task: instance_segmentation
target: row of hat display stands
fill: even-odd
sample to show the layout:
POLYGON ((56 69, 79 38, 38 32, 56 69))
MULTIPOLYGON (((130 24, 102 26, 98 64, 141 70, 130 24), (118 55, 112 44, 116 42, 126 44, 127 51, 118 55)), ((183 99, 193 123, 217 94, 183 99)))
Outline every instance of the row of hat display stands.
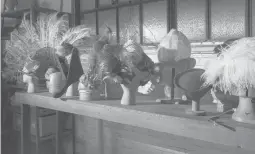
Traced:
MULTIPOLYGON (((49 151, 55 151, 56 154, 62 154, 60 144, 61 146, 61 137, 66 134, 72 135, 73 141, 73 147, 75 147, 74 131, 74 115, 65 113, 58 111, 22 104, 18 104, 12 100, 7 102, 5 107, 6 108, 2 107, 2 111, 6 112, 11 111, 11 115, 9 114, 9 119, 7 119, 7 124, 2 122, 2 128, 7 128, 2 131, 1 136, 5 137, 6 145, 2 141, 2 146, 5 150, 1 152, 8 154, 12 154, 16 153, 25 154, 53 153, 49 151), (12 146, 9 146, 11 142, 12 146), (54 147, 56 149, 51 149, 54 147), (12 102, 9 104, 7 103, 12 102)), ((1 32, 1 49, 3 52, 5 45, 5 41, 10 39, 10 34, 20 22, 24 14, 28 12, 27 19, 31 19, 31 24, 36 21, 38 13, 49 13, 56 12, 56 10, 45 8, 39 6, 37 0, 32 0, 30 7, 23 9, 16 9, 14 0, 2 0, 2 6, 3 11, 1 13, 1 32)), ((79 0, 72 0, 72 13, 64 12, 60 12, 60 14, 64 13, 69 15, 69 21, 70 25, 76 25, 80 23, 80 11, 79 0)), ((7 86, 8 94, 9 95, 18 89, 20 87, 11 86, 7 86)), ((73 154, 75 149, 73 148, 73 154)), ((7 90, 2 87, 2 89, 7 90)))
MULTIPOLYGON (((224 119, 226 123, 238 128, 234 131, 226 126, 219 123, 207 121, 205 118, 198 117, 205 115, 205 111, 200 110, 200 99, 210 91, 210 87, 200 89, 202 82, 200 82, 200 77, 203 72, 203 69, 193 69, 196 64, 195 59, 189 57, 186 61, 182 60, 180 64, 173 65, 168 63, 169 58, 165 60, 163 72, 161 78, 163 84, 171 88, 171 96, 160 100, 150 105, 143 96, 139 96, 139 100, 144 99, 147 104, 143 106, 121 107, 110 100, 104 102, 98 101, 94 103, 87 101, 81 102, 77 100, 61 98, 57 99, 53 98, 46 93, 32 94, 17 92, 12 103, 13 119, 13 128, 20 134, 18 150, 21 154, 51 154, 53 150, 57 154, 74 153, 87 152, 83 151, 78 152, 77 143, 79 130, 75 127, 85 127, 92 130, 95 140, 94 145, 88 148, 96 148, 96 153, 101 154, 106 153, 104 148, 110 144, 110 153, 114 154, 125 153, 117 150, 122 143, 131 154, 135 148, 143 151, 139 153, 154 153, 150 151, 157 153, 208 153, 217 153, 221 152, 225 154, 230 153, 241 153, 250 154, 245 150, 248 149, 254 152, 254 126, 244 124, 240 124, 224 119), (184 116, 173 110, 179 110, 178 105, 182 106, 181 102, 176 103, 175 97, 180 86, 183 90, 191 88, 185 91, 192 100, 192 107, 187 110, 184 116), (95 129, 78 123, 76 115, 83 116, 83 120, 88 117, 94 119, 95 129), (67 135, 70 139, 66 146, 64 143, 67 135), (192 71, 186 71, 182 73, 181 69, 188 70, 190 66, 192 71), (168 73, 171 72, 171 81, 168 73), (104 138, 105 136, 110 138, 110 140, 104 138), (155 106, 162 103, 162 106, 155 106), (242 130, 247 127, 247 130, 242 130)), ((43 12, 54 12, 56 11, 40 7, 34 0, 30 8, 16 11, 15 10, 2 13, 2 18, 13 18, 18 19, 22 18, 24 13, 30 12, 29 16, 31 23, 35 22, 38 13, 43 12)), ((72 14, 68 13, 70 25, 75 26, 81 24, 80 0, 72 0, 72 14)), ((167 29, 169 32, 172 28, 176 28, 176 21, 174 4, 168 4, 167 9, 168 13, 167 29)), ((7 32, 2 39, 8 39, 8 31, 12 31, 13 28, 2 29, 2 31, 7 32)), ((166 58, 163 52, 159 55, 162 59, 166 58)), ((87 147, 85 140, 82 146, 87 147)), ((79 134, 85 138, 87 134, 79 134)), ((8 153, 15 154, 13 151, 8 153)))
MULTIPOLYGON (((15 137, 14 141, 18 139, 19 140, 17 144, 18 149, 11 148, 7 153, 15 153, 17 152, 23 154, 36 154, 53 153, 50 151, 55 151, 56 154, 64 154, 62 140, 64 135, 71 135, 72 141, 72 153, 75 153, 75 134, 75 115, 70 113, 66 113, 56 110, 47 109, 39 107, 26 104, 15 103, 15 101, 12 101, 11 109, 13 113, 12 119, 12 126, 15 131, 15 137), (52 142, 53 144, 55 149, 52 149, 52 142)), ((42 12, 43 13, 53 12, 57 11, 46 8, 42 8, 37 4, 36 0, 32 0, 32 5, 28 8, 15 10, 14 6, 7 10, 1 13, 2 23, 2 42, 10 39, 10 33, 20 21, 25 13, 30 13, 26 18, 30 18, 31 24, 36 20, 38 13, 42 12), (11 20, 15 20, 16 23, 10 27, 4 26, 4 22, 7 18, 11 20)), ((70 18, 69 19, 70 25, 74 26, 76 25, 80 25, 80 0, 72 0, 72 14, 68 13, 70 18)), ((103 119, 96 119, 97 135, 97 141, 98 153, 103 153, 103 141, 101 137, 103 133, 101 129, 103 124, 103 119)), ((169 29, 176 23, 169 23, 169 29)), ((174 76, 175 70, 173 67, 172 71, 174 76)), ((171 100, 175 96, 172 92, 171 100)), ((172 85, 174 88, 174 83, 167 83, 172 85)), ((11 88, 15 89, 18 87, 11 87, 11 88)))

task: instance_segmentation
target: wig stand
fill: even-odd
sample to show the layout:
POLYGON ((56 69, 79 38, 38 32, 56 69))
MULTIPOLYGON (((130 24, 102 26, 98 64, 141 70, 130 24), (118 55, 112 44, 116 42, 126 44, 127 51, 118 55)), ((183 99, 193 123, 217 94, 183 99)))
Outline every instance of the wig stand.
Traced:
POLYGON ((135 85, 131 87, 129 87, 123 84, 121 84, 121 86, 123 90, 123 95, 121 99, 121 105, 135 105, 136 103, 136 94, 139 84, 135 85))
POLYGON ((196 60, 193 58, 185 58, 187 59, 183 59, 176 62, 170 62, 162 63, 160 66, 160 79, 159 83, 161 83, 161 82, 167 86, 171 87, 171 96, 167 97, 167 95, 165 99, 158 99, 161 103, 168 104, 188 104, 189 101, 185 100, 187 99, 183 99, 183 95, 185 95, 182 89, 182 88, 177 87, 176 89, 175 84, 175 79, 177 74, 181 72, 183 72, 192 68, 196 65, 196 60))
POLYGON ((171 72, 172 76, 171 85, 164 85, 170 87, 171 89, 170 88, 171 93, 170 91, 170 96, 169 98, 166 94, 165 97, 166 98, 161 99, 157 99, 157 102, 159 102, 163 104, 188 104, 188 101, 182 99, 182 96, 181 96, 177 98, 175 96, 177 91, 177 93, 180 93, 181 89, 176 88, 175 85, 174 81, 175 75, 175 68, 172 68, 171 70, 172 74, 171 72))
POLYGON ((123 94, 121 100, 121 105, 135 105, 136 103, 136 95, 138 88, 140 85, 140 81, 147 77, 150 74, 147 72, 141 72, 136 68, 132 68, 134 73, 135 73, 135 75, 131 82, 130 83, 126 85, 127 84, 121 84, 121 86, 123 90, 123 94))
POLYGON ((234 120, 240 122, 252 124, 255 124, 255 100, 251 98, 247 97, 239 97, 239 104, 235 112, 233 113, 232 118, 234 120))
POLYGON ((199 101, 192 100, 192 107, 193 108, 189 109, 186 110, 186 114, 188 114, 198 116, 203 116, 207 113, 203 110, 200 110, 200 101, 198 100, 199 101))

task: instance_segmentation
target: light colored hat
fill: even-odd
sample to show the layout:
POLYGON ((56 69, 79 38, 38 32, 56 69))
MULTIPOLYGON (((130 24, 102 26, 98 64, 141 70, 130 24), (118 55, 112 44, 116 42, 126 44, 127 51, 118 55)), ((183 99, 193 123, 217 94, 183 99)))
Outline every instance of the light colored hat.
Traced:
POLYGON ((178 60, 189 58, 191 55, 191 47, 190 43, 188 39, 182 32, 178 31, 175 29, 171 29, 169 33, 163 38, 158 47, 158 51, 157 49, 158 54, 158 58, 160 62, 173 61, 180 61, 178 60))

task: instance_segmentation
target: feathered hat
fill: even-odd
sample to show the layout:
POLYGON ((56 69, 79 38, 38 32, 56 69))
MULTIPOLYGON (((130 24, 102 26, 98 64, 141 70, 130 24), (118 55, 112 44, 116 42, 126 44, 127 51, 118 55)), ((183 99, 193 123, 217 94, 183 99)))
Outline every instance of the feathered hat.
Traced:
MULTIPOLYGON (((39 14, 36 22, 32 25, 29 20, 26 20, 25 15, 19 27, 14 30, 11 34, 11 39, 6 42, 6 51, 4 59, 7 65, 5 70, 9 75, 13 75, 17 72, 21 71, 28 74, 32 72, 41 72, 42 68, 48 68, 44 65, 50 64, 59 69, 63 73, 63 77, 67 77, 67 82, 65 87, 60 93, 64 93, 67 88, 67 86, 78 80, 83 73, 82 67, 80 61, 78 49, 75 46, 76 41, 83 39, 85 37, 90 37, 91 29, 84 26, 78 26, 73 28, 69 28, 69 24, 67 15, 60 16, 59 13, 54 13, 50 14, 39 14), (61 59, 65 60, 68 55, 70 58, 69 64, 66 62, 61 63, 61 59), (50 62, 49 63, 45 62, 45 59, 50 62)), ((53 97, 60 97, 62 94, 55 95, 53 97)), ((36 77, 42 78, 41 75, 36 77)), ((46 72, 44 69, 42 72, 46 72)))
POLYGON ((232 38, 234 39, 229 39, 222 44, 218 45, 213 49, 214 53, 219 55, 221 53, 222 49, 227 48, 235 41, 239 39, 240 38, 232 38))
MULTIPOLYGON (((105 79, 109 77, 112 77, 116 75, 122 78, 123 80, 123 84, 127 84, 131 81, 135 74, 132 70, 132 68, 136 68, 140 71, 145 71, 151 73, 154 67, 154 63, 144 52, 142 48, 136 41, 131 38, 128 39, 124 45, 117 44, 110 44, 109 45, 110 41, 107 41, 111 38, 112 32, 111 30, 108 26, 107 29, 105 33, 94 45, 94 50, 98 55, 99 68, 103 73, 105 77, 105 79)), ((139 84, 144 85, 149 81, 149 80, 150 79, 146 79, 139 84)))
POLYGON ((228 92, 231 94, 237 94, 246 90, 247 89, 255 87, 255 37, 247 37, 235 41, 227 48, 223 48, 221 54, 216 59, 210 60, 205 69, 205 71, 202 77, 205 81, 204 86, 213 85, 219 89, 224 92, 228 92))

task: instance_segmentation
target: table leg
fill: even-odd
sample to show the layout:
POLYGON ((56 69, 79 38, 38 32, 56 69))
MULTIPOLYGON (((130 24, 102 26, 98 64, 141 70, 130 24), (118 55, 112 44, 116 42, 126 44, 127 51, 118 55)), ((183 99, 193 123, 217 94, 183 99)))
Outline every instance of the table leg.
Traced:
POLYGON ((56 154, 62 154, 61 149, 62 133, 63 129, 62 128, 62 112, 60 111, 56 111, 56 154))
POLYGON ((104 146, 103 141, 104 143, 103 132, 103 120, 101 119, 97 119, 97 127, 96 125, 97 133, 97 140, 98 154, 104 154, 104 146))
POLYGON ((172 68, 172 77, 171 90, 171 100, 175 100, 174 99, 175 91, 174 93, 175 87, 175 68, 172 68))
POLYGON ((76 131, 75 126, 75 114, 70 115, 72 116, 72 142, 73 154, 75 154, 76 150, 75 152, 76 149, 76 146, 75 141, 76 143, 75 133, 75 129, 76 131))
POLYGON ((25 104, 22 104, 21 107, 21 154, 31 154, 30 146, 31 140, 30 125, 31 127, 30 116, 30 106, 25 104))
POLYGON ((40 137, 39 133, 40 131, 39 124, 39 120, 40 112, 39 114, 40 110, 39 107, 35 107, 35 114, 36 118, 35 119, 36 133, 36 142, 35 140, 36 144, 36 154, 40 154, 40 137))

